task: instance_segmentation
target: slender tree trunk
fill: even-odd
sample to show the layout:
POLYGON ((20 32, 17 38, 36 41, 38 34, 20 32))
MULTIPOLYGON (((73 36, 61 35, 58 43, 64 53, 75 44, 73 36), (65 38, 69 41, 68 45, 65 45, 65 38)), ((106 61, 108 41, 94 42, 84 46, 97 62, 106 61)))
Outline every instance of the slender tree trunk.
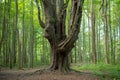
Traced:
POLYGON ((21 56, 22 58, 21 53, 21 43, 19 33, 18 28, 17 31, 17 36, 18 42, 17 40, 18 46, 18 68, 21 69, 22 67, 22 63, 21 58, 22 60, 21 56))
MULTIPOLYGON (((16 61, 17 48, 17 38, 16 25, 15 27, 16 23, 14 23, 12 29, 12 48, 13 60, 13 65, 15 66, 17 59, 16 61)), ((13 21, 15 21, 15 17, 14 16, 13 21)))
MULTIPOLYGON (((17 17, 16 19, 17 16, 15 16, 13 20, 15 22, 12 29, 12 51, 13 57, 13 61, 14 67, 16 65, 17 57, 17 29, 16 31, 17 23, 17 17)), ((16 15, 18 14, 17 11, 17 4, 15 2, 16 6, 16 15)))
POLYGON ((10 17, 11 5, 11 0, 8 0, 8 27, 7 31, 9 36, 8 37, 8 43, 7 43, 9 48, 8 49, 9 52, 7 53, 11 55, 9 55, 10 65, 10 69, 12 69, 13 65, 13 55, 11 51, 11 25, 10 21, 11 15, 10 17))
POLYGON ((30 67, 33 68, 33 59, 34 61, 33 57, 34 58, 33 54, 34 50, 34 29, 33 16, 33 1, 31 0, 31 12, 30 10, 31 16, 31 21, 30 34, 30 42, 29 49, 30 61, 30 67))
MULTIPOLYGON (((37 50, 38 44, 37 46, 38 42, 36 38, 34 39, 35 43, 35 49, 34 50, 35 52, 34 55, 35 53, 34 57, 35 65, 37 65, 38 59, 37 55, 38 53, 38 48, 37 50)), ((34 36, 38 35, 36 34, 35 32, 34 36)))
POLYGON ((27 62, 27 50, 26 52, 27 46, 27 27, 25 25, 25 4, 24 0, 23 1, 23 13, 22 18, 23 16, 22 21, 22 27, 23 33, 22 46, 22 66, 25 67, 27 62))
POLYGON ((75 63, 77 63, 77 52, 76 54, 77 50, 77 46, 75 41, 75 53, 74 51, 75 55, 74 54, 75 58, 75 63))
POLYGON ((86 42, 85 38, 86 40, 85 33, 85 25, 86 27, 85 22, 85 17, 83 17, 83 28, 82 26, 83 32, 83 42, 82 40, 83 44, 83 48, 82 55, 84 64, 86 61, 86 42))
MULTIPOLYGON (((5 37, 5 26, 2 27, 2 36, 0 41, 0 55, 1 55, 1 49, 2 49, 2 46, 4 41, 4 37, 5 37)), ((3 21, 4 22, 4 21, 3 21)), ((3 24, 4 24, 4 23, 3 24)))
POLYGON ((13 26, 12 35, 12 47, 13 59, 13 63, 15 67, 16 61, 16 55, 17 51, 16 46, 17 48, 16 44, 17 46, 16 41, 16 33, 15 26, 13 26))
POLYGON ((114 39, 113 44, 113 53, 111 57, 112 57, 112 61, 114 65, 115 64, 115 60, 116 56, 115 57, 116 52, 116 48, 115 43, 116 45, 115 41, 116 43, 116 35, 115 31, 117 30, 113 29, 113 41, 114 39))
POLYGON ((82 59, 81 50, 82 52, 81 47, 81 38, 80 37, 81 33, 79 33, 78 44, 78 62, 81 63, 82 61, 82 59))
POLYGON ((89 49, 88 53, 89 51, 89 58, 90 56, 89 61, 90 63, 92 58, 90 57, 92 57, 91 54, 91 33, 90 22, 90 18, 88 16, 88 23, 89 35, 89 43, 88 41, 89 45, 88 43, 89 49))
POLYGON ((0 28, 1 26, 0 31, 0 60, 2 65, 4 60, 3 59, 4 56, 2 56, 3 54, 3 50, 2 52, 3 47, 3 43, 5 35, 4 37, 4 28, 6 27, 3 27, 3 23, 4 13, 3 15, 4 11, 4 8, 3 10, 4 6, 3 3, 0 3, 0 13, 1 11, 0 18, 0 28))
POLYGON ((100 39, 100 35, 101 37, 100 32, 100 23, 99 21, 98 32, 98 62, 102 61, 101 60, 101 49, 100 42, 101 44, 100 39))
POLYGON ((6 23, 5 25, 6 21, 6 0, 5 0, 4 5, 4 9, 3 22, 2 27, 3 25, 2 32, 2 36, 0 44, 1 48, 0 46, 1 49, 3 45, 3 53, 4 58, 3 62, 5 66, 7 64, 6 57, 6 35, 5 37, 6 33, 6 23), (4 32, 3 33, 3 31, 4 31, 4 32))
POLYGON ((107 0, 102 0, 103 5, 102 12, 102 18, 104 26, 104 48, 105 58, 105 62, 108 63, 109 63, 109 55, 107 51, 108 51, 108 46, 107 48, 108 42, 107 43, 108 37, 108 31, 107 18, 107 5, 108 7, 107 3, 108 5, 107 0))
POLYGON ((93 63, 97 63, 97 59, 96 55, 97 57, 96 52, 96 46, 95 41, 96 43, 95 38, 95 14, 94 10, 96 9, 93 8, 93 4, 95 8, 95 6, 92 0, 91 1, 91 20, 92 32, 92 55, 93 53, 92 57, 93 63))
POLYGON ((21 43, 19 33, 19 29, 17 25, 18 25, 18 0, 15 0, 15 6, 16 10, 15 17, 15 28, 17 41, 18 51, 18 69, 21 69, 22 68, 21 61, 21 43))
POLYGON ((111 19, 111 10, 110 12, 111 8, 111 5, 109 0, 109 23, 110 35, 110 47, 111 59, 111 63, 114 64, 113 55, 114 54, 113 51, 113 39, 112 32, 111 19))
POLYGON ((3 18, 3 20, 2 27, 3 25, 2 30, 2 37, 0 43, 0 55, 1 53, 2 45, 3 47, 3 52, 4 58, 3 62, 5 66, 6 64, 6 35, 5 37, 6 33, 6 23, 5 25, 6 21, 6 9, 5 11, 6 7, 6 0, 5 0, 4 5, 4 11, 3 15, 4 13, 3 18))

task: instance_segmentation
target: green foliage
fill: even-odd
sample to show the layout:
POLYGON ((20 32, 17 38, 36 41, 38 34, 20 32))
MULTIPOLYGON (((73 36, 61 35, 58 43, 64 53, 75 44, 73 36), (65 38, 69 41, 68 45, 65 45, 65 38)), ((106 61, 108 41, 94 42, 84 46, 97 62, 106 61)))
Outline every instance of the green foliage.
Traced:
POLYGON ((113 78, 120 78, 120 65, 114 65, 108 64, 101 63, 97 64, 85 64, 73 66, 72 68, 80 71, 91 71, 95 74, 101 76, 105 76, 113 78))

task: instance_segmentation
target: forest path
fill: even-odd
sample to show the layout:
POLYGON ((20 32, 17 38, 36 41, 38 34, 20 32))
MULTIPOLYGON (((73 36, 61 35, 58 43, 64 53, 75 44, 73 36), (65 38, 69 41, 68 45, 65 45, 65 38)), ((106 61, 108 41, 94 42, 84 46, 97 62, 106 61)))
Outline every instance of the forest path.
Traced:
MULTIPOLYGON (((62 74, 58 72, 51 72, 40 74, 34 74, 35 70, 36 71, 40 69, 25 69, 21 70, 1 70, 0 73, 0 80, 103 80, 104 78, 103 77, 94 75, 92 72, 88 71, 78 73, 74 72, 69 73, 65 74, 62 74)), ((111 79, 106 79, 109 80, 113 80, 111 79)))

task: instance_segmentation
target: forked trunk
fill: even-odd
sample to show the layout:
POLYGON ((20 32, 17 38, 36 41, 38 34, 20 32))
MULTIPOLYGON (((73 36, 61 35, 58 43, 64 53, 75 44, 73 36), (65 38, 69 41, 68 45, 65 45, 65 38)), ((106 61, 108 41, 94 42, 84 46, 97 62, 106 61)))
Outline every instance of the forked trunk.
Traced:
POLYGON ((67 37, 66 33, 66 29, 65 31, 66 27, 65 23, 66 21, 66 13, 69 0, 42 0, 43 7, 42 5, 43 8, 44 6, 45 19, 45 23, 41 20, 40 13, 40 7, 38 3, 38 0, 36 0, 36 4, 38 9, 38 16, 39 22, 41 26, 41 27, 45 29, 45 36, 49 42, 52 50, 52 56, 53 58, 52 63, 50 69, 51 70, 59 70, 61 72, 68 72, 70 70, 69 67, 68 56, 70 52, 74 46, 74 44, 78 38, 78 36, 80 28, 81 21, 82 15, 82 9, 84 1, 85 0, 72 0, 72 8, 70 16, 71 16, 70 20, 69 29, 69 33, 67 37), (56 5, 57 2, 60 5, 56 5))

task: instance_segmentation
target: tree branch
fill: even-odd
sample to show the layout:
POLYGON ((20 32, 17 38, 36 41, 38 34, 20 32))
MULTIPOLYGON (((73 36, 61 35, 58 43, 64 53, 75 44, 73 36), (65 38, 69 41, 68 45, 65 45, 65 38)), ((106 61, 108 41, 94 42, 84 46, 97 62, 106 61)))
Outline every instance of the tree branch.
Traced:
POLYGON ((59 44, 59 49, 62 50, 69 50, 65 48, 69 48, 73 47, 75 42, 78 38, 78 33, 79 35, 81 21, 82 15, 82 9, 84 1, 85 0, 73 0, 73 6, 72 10, 71 19, 70 18, 71 22, 69 28, 70 28, 69 31, 68 39, 67 37, 63 42, 59 44))
POLYGON ((44 27, 45 29, 45 24, 44 23, 41 19, 40 14, 40 8, 38 2, 38 0, 36 0, 36 4, 38 11, 38 17, 39 23, 43 29, 44 27))
POLYGON ((59 37, 58 40, 61 39, 62 42, 66 37, 66 35, 65 30, 66 32, 65 28, 66 30, 65 26, 66 28, 65 24, 66 18, 66 13, 67 9, 66 11, 69 1, 70 0, 66 0, 66 3, 64 3, 64 0, 59 0, 58 3, 58 7, 57 20, 58 24, 57 22, 57 28, 56 29, 58 33, 57 33, 59 37))
POLYGON ((57 19, 56 12, 56 0, 42 0, 43 5, 44 9, 45 18, 46 22, 45 32, 45 36, 48 40, 49 41, 51 46, 54 47, 56 46, 56 33, 55 35, 56 31, 56 24, 57 20, 56 17, 57 19))
POLYGON ((59 15, 61 19, 62 16, 66 16, 66 10, 68 6, 69 0, 67 0, 67 2, 60 6, 62 6, 60 9, 59 14, 61 15, 59 15))

